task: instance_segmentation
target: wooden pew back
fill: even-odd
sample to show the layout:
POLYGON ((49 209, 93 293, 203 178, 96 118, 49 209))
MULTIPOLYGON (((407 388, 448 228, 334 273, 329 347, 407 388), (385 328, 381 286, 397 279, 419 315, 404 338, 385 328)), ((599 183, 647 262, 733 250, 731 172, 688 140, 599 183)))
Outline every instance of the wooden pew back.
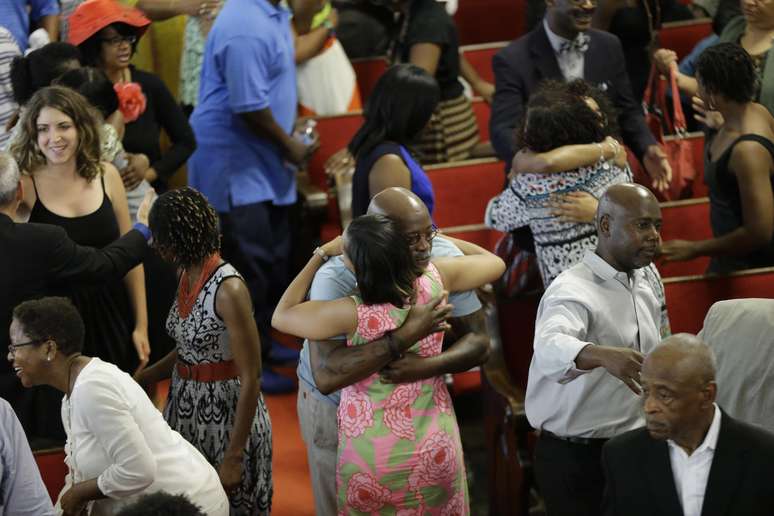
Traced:
POLYGON ((61 490, 64 486, 67 473, 67 467, 65 463, 65 453, 63 448, 50 449, 37 451, 33 454, 38 468, 45 486, 53 503, 55 503, 61 490))
POLYGON ((389 66, 386 56, 376 56, 374 57, 356 59, 351 61, 356 77, 363 105, 370 96, 377 82, 389 66))
POLYGON ((308 169, 312 183, 327 191, 327 180, 324 169, 325 161, 336 152, 348 145, 364 121, 361 112, 321 117, 317 117, 317 130, 320 136, 320 146, 310 159, 308 169))
POLYGON ((526 20, 527 4, 526 0, 460 0, 458 9, 454 16, 454 20, 457 27, 460 45, 466 45, 516 39, 524 33, 526 28, 526 20))
POLYGON ((499 42, 476 44, 478 45, 469 45, 461 47, 460 51, 477 72, 484 80, 494 83, 494 76, 492 66, 492 60, 493 56, 508 44, 508 41, 499 41, 499 42))
MULTIPOLYGON (((696 240, 712 238, 712 234, 709 217, 709 202, 706 198, 661 203, 662 224, 661 237, 663 241, 678 239, 689 240, 696 240)), ((709 257, 700 257, 693 260, 682 262, 658 262, 658 268, 663 278, 703 274, 709 264, 709 257)))
POLYGON ((503 189, 505 178, 503 163, 495 159, 480 159, 437 165, 426 166, 426 171, 432 183, 435 194, 435 211, 433 217, 436 224, 441 228, 482 223, 486 206, 490 199, 500 193, 503 189))
POLYGON ((688 55, 695 45, 702 39, 712 34, 712 20, 708 18, 701 19, 664 23, 658 34, 659 47, 666 48, 675 51, 680 59, 688 55))
POLYGON ((774 294, 774 268, 764 268, 742 271, 724 276, 705 275, 664 279, 664 283, 672 330, 673 333, 683 332, 696 333, 701 329, 704 318, 711 305, 720 300, 743 298, 771 298, 774 294))

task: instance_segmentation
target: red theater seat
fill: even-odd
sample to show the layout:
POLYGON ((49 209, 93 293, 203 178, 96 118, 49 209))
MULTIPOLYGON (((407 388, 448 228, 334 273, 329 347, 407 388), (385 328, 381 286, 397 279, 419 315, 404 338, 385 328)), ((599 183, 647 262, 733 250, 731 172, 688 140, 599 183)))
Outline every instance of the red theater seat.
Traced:
POLYGON ((659 31, 658 36, 659 46, 663 48, 667 48, 675 51, 680 59, 686 56, 700 40, 712 34, 712 22, 710 18, 701 19, 664 23, 659 31))
POLYGON ((64 486, 65 480, 68 470, 64 462, 65 456, 64 448, 55 448, 33 452, 35 459, 42 478, 51 499, 55 503, 60 492, 64 486))

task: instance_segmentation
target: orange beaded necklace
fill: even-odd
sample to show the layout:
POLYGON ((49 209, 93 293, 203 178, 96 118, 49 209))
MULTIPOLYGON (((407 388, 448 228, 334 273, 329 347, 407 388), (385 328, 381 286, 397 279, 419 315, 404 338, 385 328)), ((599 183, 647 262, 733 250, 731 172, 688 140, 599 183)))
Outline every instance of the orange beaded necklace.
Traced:
POLYGON ((181 276, 180 284, 177 295, 178 311, 179 315, 184 319, 190 314, 201 290, 211 275, 217 269, 221 259, 220 255, 216 252, 208 257, 203 264, 200 274, 193 286, 189 286, 188 270, 184 270, 181 276))

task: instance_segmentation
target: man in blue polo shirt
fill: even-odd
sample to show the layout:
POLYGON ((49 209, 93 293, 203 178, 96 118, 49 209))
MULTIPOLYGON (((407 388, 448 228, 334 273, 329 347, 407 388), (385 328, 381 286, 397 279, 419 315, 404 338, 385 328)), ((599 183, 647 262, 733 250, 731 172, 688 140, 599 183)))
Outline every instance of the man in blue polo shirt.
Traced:
MULTIPOLYGON (((268 360, 270 318, 276 303, 287 285, 290 241, 289 207, 297 201, 294 165, 303 164, 313 149, 291 136, 297 112, 296 80, 293 39, 290 28, 290 13, 278 5, 280 0, 228 0, 217 18, 208 36, 204 53, 198 104, 190 119, 197 141, 197 149, 188 162, 189 184, 203 193, 218 212, 221 220, 223 257, 234 265, 244 277, 253 300, 256 320, 262 339, 264 360, 268 360)), ((293 389, 293 382, 264 368, 262 384, 267 393, 293 389)))
POLYGON ((60 8, 57 0, 0 0, 0 23, 11 32, 19 48, 23 53, 28 47, 28 41, 30 30, 30 19, 41 28, 45 29, 48 34, 50 41, 57 41, 58 37, 59 14, 60 8))

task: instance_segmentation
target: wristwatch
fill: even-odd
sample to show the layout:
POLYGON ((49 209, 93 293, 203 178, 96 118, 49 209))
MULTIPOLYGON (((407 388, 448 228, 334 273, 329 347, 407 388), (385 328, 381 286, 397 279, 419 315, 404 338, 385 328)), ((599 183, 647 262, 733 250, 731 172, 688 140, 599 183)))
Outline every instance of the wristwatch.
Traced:
POLYGON ((320 257, 323 262, 328 262, 326 261, 330 258, 329 257, 325 252, 322 247, 318 246, 313 252, 313 254, 315 254, 320 257))

